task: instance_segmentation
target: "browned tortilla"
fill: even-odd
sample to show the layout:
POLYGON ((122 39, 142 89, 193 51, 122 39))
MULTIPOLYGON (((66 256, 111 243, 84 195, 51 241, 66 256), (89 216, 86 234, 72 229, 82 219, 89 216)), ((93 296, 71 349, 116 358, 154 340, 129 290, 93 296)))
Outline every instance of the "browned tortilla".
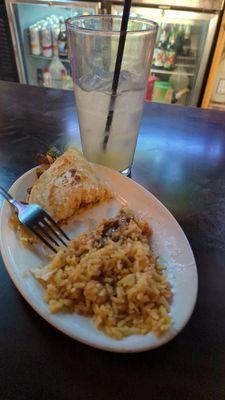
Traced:
POLYGON ((54 162, 39 178, 35 183, 31 191, 29 198, 29 203, 34 203, 38 204, 42 207, 57 221, 66 220, 81 208, 113 197, 112 192, 108 185, 104 181, 95 167, 84 158, 80 151, 73 147, 69 147, 67 151, 54 162))

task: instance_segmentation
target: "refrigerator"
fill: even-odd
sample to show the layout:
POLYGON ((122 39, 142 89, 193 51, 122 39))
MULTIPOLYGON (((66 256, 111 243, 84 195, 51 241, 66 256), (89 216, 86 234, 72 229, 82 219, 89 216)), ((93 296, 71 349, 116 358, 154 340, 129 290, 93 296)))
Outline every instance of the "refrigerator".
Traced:
MULTIPOLYGON (((212 55, 214 42, 221 16, 224 0, 186 0, 185 5, 183 0, 132 0, 131 16, 146 18, 156 21, 159 25, 159 30, 153 62, 146 95, 146 100, 175 104, 196 106, 200 105, 204 84, 212 55), (177 35, 181 33, 187 50, 180 49, 172 51, 166 47, 171 46, 172 37, 178 44, 177 35), (163 51, 159 51, 164 28, 168 35, 163 51), (164 62, 158 63, 156 58, 160 55, 164 57, 164 62)), ((42 29, 42 25, 47 19, 56 18, 66 18, 73 15, 86 14, 109 13, 121 15, 123 7, 123 0, 113 1, 108 0, 102 1, 78 1, 54 0, 50 1, 42 0, 5 0, 12 37, 17 68, 20 82, 35 85, 46 85, 58 87, 47 80, 43 82, 43 71, 51 67, 52 57, 49 53, 47 58, 40 49, 40 54, 34 54, 31 39, 33 26, 40 25, 39 29, 42 29)), ((67 56, 60 59, 65 69, 68 80, 62 88, 72 89, 72 83, 70 76, 70 66, 67 56)))
MULTIPOLYGON (((197 106, 201 104, 202 91, 209 65, 211 55, 213 51, 213 45, 223 6, 223 1, 187 0, 185 3, 180 0, 171 1, 163 0, 156 0, 152 1, 144 0, 141 0, 132 2, 131 17, 140 17, 150 19, 158 23, 159 28, 155 51, 154 52, 153 61, 147 94, 147 100, 159 102, 193 106, 197 106), (169 36, 162 51, 162 36, 169 36), (179 44, 175 47, 176 40, 182 42, 183 39, 183 48, 179 44), (173 49, 174 51, 167 51, 168 47, 173 49)), ((111 2, 111 12, 117 15, 121 15, 122 11, 122 1, 111 2)))
MULTIPOLYGON (((80 15, 85 15, 97 14, 101 7, 101 3, 97 1, 79 1, 53 0, 49 1, 41 0, 5 0, 6 6, 11 33, 18 74, 20 83, 34 85, 46 86, 55 88, 72 89, 72 82, 69 58, 65 55, 61 58, 58 51, 57 57, 54 45, 54 39, 53 34, 60 30, 59 22, 63 23, 67 18, 80 15), (48 79, 52 63, 54 57, 61 60, 58 67, 64 72, 64 78, 66 74, 66 79, 48 79)), ((55 70, 55 74, 59 73, 55 70)))

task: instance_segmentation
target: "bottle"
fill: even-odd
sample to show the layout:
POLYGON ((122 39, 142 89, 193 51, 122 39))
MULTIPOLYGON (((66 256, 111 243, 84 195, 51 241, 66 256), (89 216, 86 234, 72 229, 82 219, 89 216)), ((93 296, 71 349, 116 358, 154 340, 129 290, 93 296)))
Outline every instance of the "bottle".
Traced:
POLYGON ((43 84, 46 88, 47 87, 51 88, 52 86, 52 80, 51 73, 49 71, 48 67, 45 67, 43 71, 43 84))
POLYGON ((164 66, 166 55, 165 51, 166 52, 168 37, 168 31, 166 28, 166 24, 163 24, 161 29, 160 30, 160 35, 156 50, 155 51, 155 58, 154 63, 155 67, 159 68, 163 68, 164 66))
POLYGON ((52 20, 54 24, 59 24, 59 20, 57 16, 53 14, 51 15, 50 16, 50 17, 52 20))
POLYGON ((191 41, 191 28, 188 24, 185 28, 184 33, 184 37, 182 49, 182 55, 184 56, 188 56, 190 55, 191 41))
POLYGON ((172 99, 172 104, 177 103, 181 98, 182 100, 178 103, 186 105, 185 104, 186 97, 184 98, 183 96, 190 92, 190 90, 187 86, 187 88, 180 89, 180 90, 176 92, 174 91, 172 99))
POLYGON ((43 86, 43 70, 41 68, 37 68, 37 82, 39 86, 43 86))
POLYGON ((159 78, 153 75, 151 75, 148 80, 147 90, 146 91, 145 100, 150 101, 152 100, 152 96, 154 87, 155 81, 159 80, 159 78))
POLYGON ((52 81, 52 87, 55 88, 61 88, 62 84, 61 79, 61 71, 63 70, 66 75, 67 71, 63 64, 57 56, 55 56, 52 61, 49 67, 49 71, 51 75, 52 81))
POLYGON ((173 101, 178 103, 179 104, 185 105, 186 103, 187 97, 187 93, 191 90, 189 77, 187 75, 187 71, 184 67, 180 66, 179 66, 175 69, 176 73, 176 74, 171 75, 169 79, 173 87, 174 91, 173 101))
POLYGON ((162 32, 162 28, 163 24, 159 25, 158 33, 157 35, 155 47, 153 55, 153 60, 152 62, 153 66, 157 67, 158 65, 157 61, 158 55, 158 48, 160 39, 162 32))
POLYGON ((64 20, 63 22, 61 18, 60 20, 60 29, 58 37, 58 51, 59 57, 63 58, 67 58, 68 56, 67 41, 67 37, 65 25, 64 20))
POLYGON ((176 34, 177 36, 176 28, 177 27, 173 26, 170 32, 167 44, 166 57, 165 61, 164 66, 165 69, 172 70, 175 68, 176 54, 176 34))
POLYGON ((73 81, 71 76, 67 74, 63 69, 61 72, 61 75, 62 89, 69 90, 71 90, 73 87, 73 81))
POLYGON ((66 89, 66 72, 63 68, 61 71, 61 85, 62 89, 66 89))
POLYGON ((44 24, 41 30, 41 36, 42 52, 43 56, 44 56, 48 58, 52 57, 53 53, 52 48, 52 39, 51 28, 46 24, 44 24))
POLYGON ((52 34, 53 50, 53 54, 54 56, 58 56, 59 52, 58 47, 58 38, 60 30, 59 26, 58 24, 54 24, 52 27, 52 34))
POLYGON ((36 25, 31 25, 29 28, 30 35, 30 39, 31 53, 34 55, 40 55, 41 53, 41 48, 40 35, 40 31, 39 26, 35 24, 36 25))
POLYGON ((177 55, 181 56, 182 55, 184 38, 184 29, 183 25, 179 25, 178 28, 177 36, 176 39, 176 43, 177 55))

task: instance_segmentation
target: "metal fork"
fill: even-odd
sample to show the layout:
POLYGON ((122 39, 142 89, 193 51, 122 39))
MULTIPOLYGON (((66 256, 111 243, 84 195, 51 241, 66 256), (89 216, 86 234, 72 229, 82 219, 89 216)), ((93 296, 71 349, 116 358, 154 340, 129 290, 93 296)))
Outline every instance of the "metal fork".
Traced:
POLYGON ((66 234, 61 228, 39 205, 35 204, 28 204, 22 203, 14 199, 4 188, 0 186, 0 193, 18 212, 18 218, 20 222, 24 225, 31 231, 54 252, 58 252, 54 245, 58 247, 62 244, 67 247, 66 240, 70 240, 66 234))

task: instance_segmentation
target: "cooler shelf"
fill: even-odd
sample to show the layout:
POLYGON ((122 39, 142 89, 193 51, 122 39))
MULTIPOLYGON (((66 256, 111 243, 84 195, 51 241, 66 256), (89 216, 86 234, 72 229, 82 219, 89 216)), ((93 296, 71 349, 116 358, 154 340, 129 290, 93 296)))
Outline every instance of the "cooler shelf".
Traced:
POLYGON ((168 75, 172 75, 189 76, 193 77, 195 75, 196 63, 196 55, 193 54, 189 56, 182 56, 178 55, 176 58, 175 69, 172 70, 162 69, 164 68, 158 68, 153 66, 151 70, 152 74, 153 73, 168 75), (179 67, 186 69, 183 72, 179 70, 177 71, 175 70, 179 67))
MULTIPOLYGON (((152 68, 151 71, 153 73, 171 75, 179 75, 190 76, 194 76, 194 71, 192 72, 183 72, 172 70, 166 70, 154 68, 152 68)), ((31 57, 35 59, 40 59, 48 61, 50 61, 53 59, 53 55, 52 57, 46 57, 42 55, 34 55, 30 54, 31 57)), ((194 68, 195 67, 187 64, 176 64, 177 68, 178 66, 182 67, 181 66, 185 68, 194 68)), ((60 61, 63 62, 70 63, 69 59, 60 58, 59 56, 60 61)))
POLYGON ((151 73, 161 74, 168 75, 173 75, 188 76, 192 76, 192 77, 196 74, 193 72, 186 72, 188 71, 183 72, 174 70, 166 70, 154 68, 151 68, 151 73))
MULTIPOLYGON (((31 57, 38 60, 39 59, 45 60, 47 61, 51 61, 54 57, 55 56, 50 57, 46 57, 42 55, 36 55, 30 54, 31 57)), ((69 59, 65 58, 60 58, 59 56, 60 61, 63 62, 70 63, 69 59)))

